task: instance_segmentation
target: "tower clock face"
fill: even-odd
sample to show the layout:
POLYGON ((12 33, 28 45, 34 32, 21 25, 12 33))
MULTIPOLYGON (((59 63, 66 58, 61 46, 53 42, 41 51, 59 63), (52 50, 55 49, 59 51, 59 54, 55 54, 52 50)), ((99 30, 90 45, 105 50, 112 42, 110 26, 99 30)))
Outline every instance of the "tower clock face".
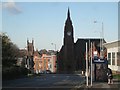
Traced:
POLYGON ((68 30, 67 35, 70 36, 71 34, 70 30, 69 32, 68 30))

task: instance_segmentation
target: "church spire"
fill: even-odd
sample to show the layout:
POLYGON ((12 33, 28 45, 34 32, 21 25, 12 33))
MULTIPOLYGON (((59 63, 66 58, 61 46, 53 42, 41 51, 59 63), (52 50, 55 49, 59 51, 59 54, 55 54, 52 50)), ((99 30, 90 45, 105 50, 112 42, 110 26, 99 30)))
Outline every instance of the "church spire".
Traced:
POLYGON ((70 15, 69 6, 68 9, 67 18, 70 19, 70 15))

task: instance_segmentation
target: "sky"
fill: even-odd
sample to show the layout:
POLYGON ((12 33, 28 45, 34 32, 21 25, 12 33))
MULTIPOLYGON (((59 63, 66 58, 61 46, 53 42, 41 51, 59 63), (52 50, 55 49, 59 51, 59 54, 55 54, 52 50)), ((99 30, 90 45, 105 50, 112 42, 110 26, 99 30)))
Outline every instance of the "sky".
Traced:
POLYGON ((68 6, 70 10, 70 14, 72 22, 74 29, 74 42, 76 42, 78 38, 98 38, 102 37, 103 33, 101 36, 100 34, 102 31, 102 24, 103 22, 104 38, 107 42, 115 41, 118 40, 118 3, 116 2, 8 2, 3 2, 2 5, 2 18, 1 15, 2 21, 3 22, 0 22, 2 32, 6 32, 7 34, 10 38, 12 42, 16 44, 19 48, 25 48, 27 43, 27 39, 31 40, 30 41, 31 43, 32 39, 34 39, 34 43, 35 49, 46 49, 48 50, 55 49, 55 45, 56 43, 56 50, 60 50, 63 44, 64 29, 66 18, 67 20, 67 14, 68 6), (98 21, 95 24, 94 21, 98 21), (54 43, 53 45, 50 43, 54 43))

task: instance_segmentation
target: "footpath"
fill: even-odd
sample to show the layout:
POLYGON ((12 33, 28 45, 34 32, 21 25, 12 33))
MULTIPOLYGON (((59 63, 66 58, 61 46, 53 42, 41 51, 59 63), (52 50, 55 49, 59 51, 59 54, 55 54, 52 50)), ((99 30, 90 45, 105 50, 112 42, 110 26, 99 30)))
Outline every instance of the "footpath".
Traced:
POLYGON ((91 86, 89 81, 89 86, 86 86, 86 82, 85 82, 77 88, 80 90, 120 90, 120 80, 114 79, 113 80, 113 84, 108 85, 108 83, 106 82, 93 82, 92 86, 91 86))

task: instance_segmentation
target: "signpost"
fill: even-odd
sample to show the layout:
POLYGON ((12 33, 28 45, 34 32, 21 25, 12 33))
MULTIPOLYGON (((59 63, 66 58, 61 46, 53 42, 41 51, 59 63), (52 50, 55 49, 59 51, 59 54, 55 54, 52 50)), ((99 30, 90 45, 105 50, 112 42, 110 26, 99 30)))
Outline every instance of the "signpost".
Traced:
POLYGON ((87 41, 86 43, 86 86, 88 86, 88 54, 87 51, 88 53, 87 48, 87 41))
POLYGON ((91 87, 92 85, 92 41, 91 43, 91 87))
POLYGON ((93 63, 105 63, 105 60, 103 59, 97 58, 99 59, 95 59, 94 58, 93 63))
POLYGON ((98 51, 97 53, 97 51, 92 52, 94 53, 93 58, 94 56, 93 61, 93 63, 104 63, 105 61, 103 57, 102 59, 97 56, 98 51))
POLYGON ((103 58, 102 59, 98 57, 94 57, 93 60, 93 64, 95 65, 94 68, 94 77, 95 81, 106 81, 107 79, 107 73, 106 75, 107 69, 107 60, 103 58))
MULTIPOLYGON (((100 81, 96 78, 98 78, 100 75, 100 77, 101 78, 105 76, 106 75, 104 71, 105 70, 107 69, 103 69, 102 66, 103 64, 106 65, 108 64, 106 62, 108 61, 103 58, 99 58, 98 56, 98 52, 96 51, 93 52, 93 48, 92 45, 93 47, 92 43, 93 45, 92 41, 89 47, 89 51, 90 59, 89 57, 90 63, 90 72, 88 70, 89 65, 88 64, 88 44, 86 41, 86 86, 88 87, 89 86, 89 81, 88 77, 89 75, 88 74, 90 73, 90 82, 91 84, 90 85, 93 86, 93 80, 94 78, 96 82, 96 80, 97 79, 97 81, 100 81), (101 75, 101 77, 100 74, 96 73, 97 68, 96 65, 97 65, 101 66, 100 70, 101 69, 100 73, 104 73, 101 75), (94 70, 94 74, 93 72, 94 70)), ((103 78, 102 80, 104 80, 103 78)))

